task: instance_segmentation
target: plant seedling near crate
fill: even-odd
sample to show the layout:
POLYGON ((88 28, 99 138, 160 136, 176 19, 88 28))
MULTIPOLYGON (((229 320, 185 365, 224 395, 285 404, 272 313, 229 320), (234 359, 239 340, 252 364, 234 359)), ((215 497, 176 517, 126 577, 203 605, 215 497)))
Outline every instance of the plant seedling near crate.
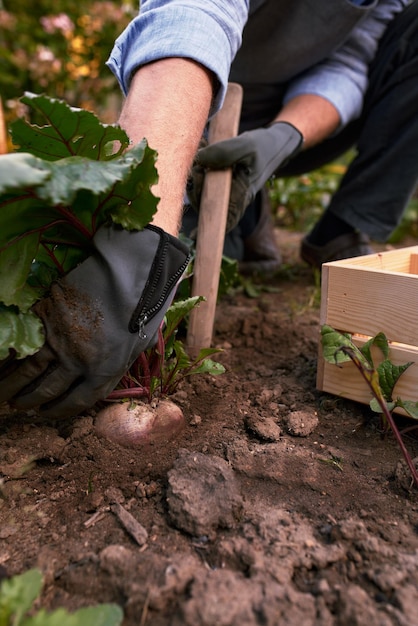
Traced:
POLYGON ((414 483, 418 488, 418 476, 417 469, 407 450, 391 412, 396 408, 400 408, 410 417, 418 420, 418 402, 403 400, 398 396, 394 398, 394 389, 402 374, 414 363, 410 362, 400 365, 393 364, 389 357, 389 345, 385 335, 381 332, 359 348, 352 340, 351 335, 339 333, 329 326, 323 325, 321 330, 322 340, 322 351, 323 357, 328 363, 339 365, 349 361, 355 365, 368 385, 373 398, 370 402, 371 409, 383 415, 383 427, 385 431, 391 429, 399 445, 406 463, 411 473, 414 483), (372 351, 373 346, 379 347, 384 358, 376 367, 373 360, 372 351))
MULTIPOLYGON (((402 448, 402 443, 398 438, 396 425, 391 416, 392 411, 418 419, 417 393, 418 383, 418 326, 416 322, 416 313, 418 309, 418 246, 405 248, 327 263, 322 266, 321 306, 320 321, 322 332, 322 341, 319 347, 317 379, 317 389, 349 399, 369 404, 372 391, 374 398, 371 407, 383 412, 402 448)), ((402 450, 416 483, 418 479, 415 467, 402 450)))

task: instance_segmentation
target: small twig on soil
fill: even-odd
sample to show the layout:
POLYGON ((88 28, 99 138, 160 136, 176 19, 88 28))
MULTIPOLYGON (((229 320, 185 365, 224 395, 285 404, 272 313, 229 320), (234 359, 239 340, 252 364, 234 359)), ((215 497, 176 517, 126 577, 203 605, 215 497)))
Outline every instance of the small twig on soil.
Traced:
POLYGON ((116 516, 119 520, 121 524, 127 532, 136 542, 139 546, 143 546, 146 544, 148 537, 148 533, 144 527, 123 507, 119 503, 115 503, 111 505, 111 510, 116 516))
POLYGON ((88 519, 84 522, 84 527, 88 528, 92 526, 99 521, 105 517, 105 513, 110 511, 110 507, 106 507, 98 510, 88 519))
POLYGON ((147 594, 145 599, 140 621, 139 626, 145 626, 145 624, 147 620, 148 615, 148 611, 150 600, 151 592, 149 587, 147 590, 147 594))

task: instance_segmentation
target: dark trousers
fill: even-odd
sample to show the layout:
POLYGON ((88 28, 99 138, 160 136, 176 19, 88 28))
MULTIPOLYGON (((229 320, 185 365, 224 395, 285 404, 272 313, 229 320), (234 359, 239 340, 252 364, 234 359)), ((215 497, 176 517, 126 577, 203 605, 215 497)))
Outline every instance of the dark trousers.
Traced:
MULTIPOLYGON (((293 176, 311 171, 339 157, 352 147, 356 148, 356 154, 331 201, 327 211, 331 211, 356 229, 367 234, 376 241, 385 241, 397 226, 402 217, 405 208, 418 182, 418 1, 415 1, 396 17, 388 27, 380 43, 377 55, 370 69, 368 88, 361 117, 351 123, 340 133, 316 146, 301 153, 286 166, 277 171, 277 177, 293 176)), ((244 85, 244 90, 248 96, 243 108, 241 131, 260 126, 271 120, 274 111, 270 109, 273 101, 277 110, 277 99, 267 98, 256 101, 261 93, 244 85)), ((238 228, 244 236, 249 234, 248 227, 255 222, 253 213, 258 209, 251 204, 238 228)), ((269 95, 273 95, 274 87, 269 95)))

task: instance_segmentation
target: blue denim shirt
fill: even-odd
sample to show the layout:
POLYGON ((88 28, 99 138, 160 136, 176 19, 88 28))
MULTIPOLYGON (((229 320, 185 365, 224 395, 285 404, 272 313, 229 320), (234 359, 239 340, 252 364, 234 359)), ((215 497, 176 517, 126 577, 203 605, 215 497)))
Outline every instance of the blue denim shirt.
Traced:
POLYGON ((116 41, 107 64, 116 76, 123 92, 127 93, 131 76, 138 67, 146 63, 167 57, 181 57, 193 59, 212 71, 218 78, 219 86, 213 102, 212 113, 216 111, 222 104, 232 61, 241 43, 242 32, 248 15, 248 0, 141 0, 139 14, 128 26, 116 41))
MULTIPOLYGON (((140 65, 166 57, 184 57, 194 59, 212 71, 218 77, 219 87, 214 99, 212 114, 221 106, 233 59, 241 45, 242 33, 250 11, 255 13, 264 4, 276 0, 174 0, 141 0, 140 12, 116 41, 107 64, 117 77, 123 91, 127 93, 131 76, 140 65)), ((324 59, 310 67, 308 56, 305 68, 287 80, 285 102, 298 95, 307 93, 319 95, 329 100, 339 110, 342 127, 360 114, 368 81, 368 66, 375 56, 379 40, 392 18, 408 4, 408 0, 352 0, 352 4, 361 4, 363 15, 346 39, 324 59)), ((270 58, 263 58, 263 65, 268 66, 270 58)), ((304 0, 286 0, 296 3, 304 0)), ((326 36, 326 27, 320 37, 326 36)))

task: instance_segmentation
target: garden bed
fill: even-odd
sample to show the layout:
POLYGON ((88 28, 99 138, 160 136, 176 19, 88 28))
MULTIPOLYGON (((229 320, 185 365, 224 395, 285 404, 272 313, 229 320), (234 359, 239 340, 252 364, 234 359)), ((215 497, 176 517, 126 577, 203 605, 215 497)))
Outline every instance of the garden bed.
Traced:
MULTIPOLYGON (((70 610, 103 602, 118 602, 125 612, 124 626, 241 626, 285 624, 289 626, 416 626, 418 622, 418 499, 400 465, 401 453, 392 435, 381 436, 378 418, 368 407, 315 390, 319 328, 319 302, 312 272, 296 261, 299 236, 279 235, 288 269, 267 283, 254 300, 241 292, 224 298, 217 308, 214 343, 225 351, 217 357, 227 369, 225 375, 195 377, 184 383, 174 399, 185 413, 186 427, 173 442, 136 451, 124 449, 99 437, 94 428, 94 412, 72 419, 47 423, 30 414, 11 414, 3 404, 0 419, 0 565, 8 576, 39 566, 45 579, 40 605, 50 610, 62 605, 70 610)), ((406 442, 412 456, 418 457, 418 438, 411 432, 406 442)))

